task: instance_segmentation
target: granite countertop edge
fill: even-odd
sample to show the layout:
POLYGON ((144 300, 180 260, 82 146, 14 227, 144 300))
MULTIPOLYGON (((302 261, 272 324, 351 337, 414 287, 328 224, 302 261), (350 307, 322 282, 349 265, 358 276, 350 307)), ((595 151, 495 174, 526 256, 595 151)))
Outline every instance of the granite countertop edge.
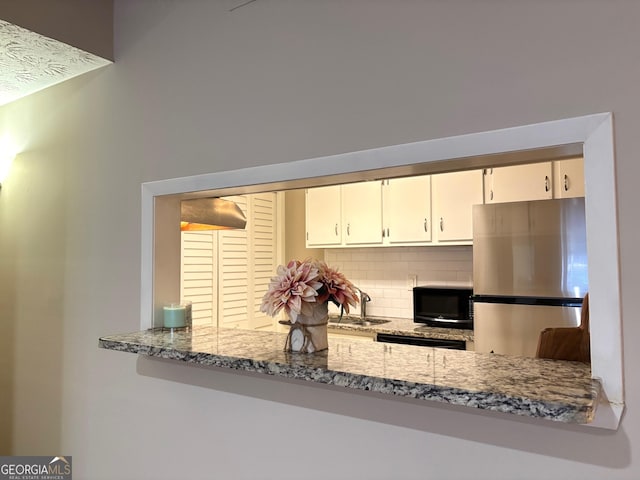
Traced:
MULTIPOLYGON (((286 353, 282 351, 284 335, 270 332, 243 331, 234 329, 210 328, 192 333, 167 334, 160 329, 101 337, 98 342, 100 348, 174 360, 189 363, 258 373, 366 391, 494 411, 567 423, 588 424, 593 418, 601 390, 600 382, 596 379, 586 378, 584 365, 573 362, 560 362, 568 377, 579 379, 579 387, 551 385, 554 380, 540 374, 536 381, 550 382, 548 396, 520 392, 511 385, 501 386, 499 382, 493 384, 480 377, 476 385, 464 385, 464 371, 447 377, 448 371, 433 380, 421 375, 412 376, 385 375, 387 369, 373 369, 369 371, 355 360, 353 367, 342 359, 361 348, 368 363, 377 354, 389 363, 394 359, 391 355, 392 350, 374 342, 368 343, 341 341, 330 345, 330 350, 313 354, 286 353), (225 351, 214 351, 223 349, 225 344, 233 344, 225 351), (251 343, 254 338, 256 351, 254 356, 251 343)), ((459 361, 475 365, 483 354, 471 352, 452 352, 422 347, 393 345, 393 351, 398 359, 398 349, 403 356, 418 355, 417 363, 424 362, 425 352, 432 351, 435 371, 436 354, 449 356, 449 363, 455 363, 457 355, 459 361)), ((505 366, 520 362, 550 362, 554 361, 511 357, 505 366)), ((503 362, 502 356, 489 356, 491 362, 503 362)), ((558 379, 560 385, 568 379, 558 379)))

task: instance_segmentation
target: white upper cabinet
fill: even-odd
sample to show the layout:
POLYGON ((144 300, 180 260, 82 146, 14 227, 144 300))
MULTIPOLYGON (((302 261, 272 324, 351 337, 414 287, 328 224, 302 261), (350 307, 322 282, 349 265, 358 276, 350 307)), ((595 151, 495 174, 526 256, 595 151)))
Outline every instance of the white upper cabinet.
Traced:
POLYGON ((553 199, 552 162, 537 163, 485 169, 485 203, 496 203, 547 199, 553 199))
POLYGON ((337 185, 335 186, 319 187, 306 190, 306 246, 310 247, 338 245, 342 244, 341 195, 341 186, 337 185))
POLYGON ((463 245, 472 243, 472 206, 477 204, 522 201, 585 196, 583 158, 561 160, 475 170, 374 181, 308 189, 306 195, 306 247, 394 246, 425 245, 463 245))
POLYGON ((584 161, 582 157, 569 159, 556 161, 553 162, 554 186, 554 198, 562 198, 585 197, 584 168, 584 161))
POLYGON ((339 186, 308 189, 306 209, 307 247, 387 246, 453 244, 470 244, 472 240, 472 205, 483 203, 483 178, 481 170, 442 174, 355 183, 339 186))
POLYGON ((382 181, 371 181, 342 185, 342 204, 344 243, 348 245, 382 244, 382 181))
POLYGON ((584 167, 582 157, 569 159, 504 167, 490 168, 486 169, 484 178, 485 192, 485 203, 493 203, 536 200, 558 198, 582 197, 585 195, 584 188, 584 167))
POLYGON ((483 174, 482 170, 467 171, 439 174, 431 176, 432 197, 435 240, 445 243, 468 244, 472 243, 472 205, 483 203, 483 174))
POLYGON ((431 203, 431 176, 423 176, 391 179, 385 181, 383 186, 384 226, 383 232, 386 244, 395 245, 401 244, 426 243, 430 242, 432 238, 431 203))

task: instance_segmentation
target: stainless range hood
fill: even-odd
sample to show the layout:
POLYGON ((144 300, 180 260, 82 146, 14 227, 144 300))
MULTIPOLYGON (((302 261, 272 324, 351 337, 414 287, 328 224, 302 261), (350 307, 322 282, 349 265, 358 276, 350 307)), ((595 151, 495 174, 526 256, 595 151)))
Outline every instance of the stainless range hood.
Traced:
POLYGON ((219 230, 228 229, 244 229, 246 225, 246 217, 238 205, 231 201, 218 198, 199 198, 197 199, 185 200, 181 201, 181 231, 188 231, 219 230))

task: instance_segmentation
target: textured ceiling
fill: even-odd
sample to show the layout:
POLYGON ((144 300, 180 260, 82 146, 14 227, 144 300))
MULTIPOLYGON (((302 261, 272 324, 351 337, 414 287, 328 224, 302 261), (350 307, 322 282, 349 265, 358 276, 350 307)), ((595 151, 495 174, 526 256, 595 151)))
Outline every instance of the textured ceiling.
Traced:
POLYGON ((41 35, 13 24, 0 20, 0 105, 3 105, 52 85, 111 63, 107 60, 64 43, 41 35))

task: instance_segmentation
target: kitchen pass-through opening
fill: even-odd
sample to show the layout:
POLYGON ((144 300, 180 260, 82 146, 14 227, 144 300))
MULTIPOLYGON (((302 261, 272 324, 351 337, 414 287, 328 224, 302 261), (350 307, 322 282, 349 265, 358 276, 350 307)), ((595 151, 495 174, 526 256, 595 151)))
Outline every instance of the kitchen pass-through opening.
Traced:
POLYGON ((565 158, 583 154, 585 166, 587 234, 589 255, 592 345, 592 375, 601 379, 610 408, 599 425, 597 415, 595 425, 616 429, 623 407, 623 398, 616 200, 612 118, 610 114, 597 114, 588 116, 505 129, 380 148, 287 163, 152 182, 143 184, 142 215, 142 284, 141 327, 148 328, 159 324, 159 310, 163 303, 179 295, 180 261, 180 233, 179 228, 180 200, 208 196, 222 196, 284 190, 376 179, 448 172, 565 158))

